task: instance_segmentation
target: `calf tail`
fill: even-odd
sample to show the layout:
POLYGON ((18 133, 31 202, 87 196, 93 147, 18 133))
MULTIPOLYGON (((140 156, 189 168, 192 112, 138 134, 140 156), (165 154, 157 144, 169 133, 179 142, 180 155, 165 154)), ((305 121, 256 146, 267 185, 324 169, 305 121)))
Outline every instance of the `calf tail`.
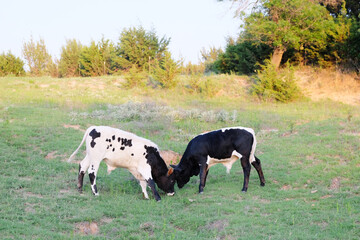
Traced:
POLYGON ((253 136, 253 141, 252 148, 251 150, 249 159, 250 163, 254 162, 256 161, 255 152, 256 147, 257 143, 255 133, 251 128, 252 131, 251 132, 253 136))
POLYGON ((92 128, 88 128, 85 133, 83 138, 79 146, 78 147, 72 154, 67 161, 67 162, 71 162, 73 159, 75 155, 76 155, 80 148, 83 144, 89 132, 89 130, 92 128))

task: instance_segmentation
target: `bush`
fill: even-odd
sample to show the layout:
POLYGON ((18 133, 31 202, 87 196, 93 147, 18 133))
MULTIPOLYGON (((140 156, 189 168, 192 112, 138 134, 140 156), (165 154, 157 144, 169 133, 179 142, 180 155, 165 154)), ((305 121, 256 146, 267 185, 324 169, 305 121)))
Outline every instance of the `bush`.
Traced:
POLYGON ((113 60, 115 57, 115 48, 113 44, 110 40, 105 40, 103 37, 102 40, 97 43, 94 41, 91 42, 90 46, 86 46, 82 47, 81 53, 79 59, 80 67, 80 71, 82 76, 99 76, 106 75, 112 73, 112 68, 114 68, 113 64, 113 60))
POLYGON ((144 80, 146 77, 146 75, 136 67, 135 63, 129 70, 129 71, 125 76, 125 78, 126 82, 122 85, 126 88, 132 88, 136 86, 141 87, 145 86, 144 80))
POLYGON ((259 97, 264 100, 274 100, 282 102, 287 102, 292 101, 296 99, 302 95, 295 81, 294 72, 293 68, 287 65, 281 72, 277 72, 275 66, 269 61, 271 60, 266 60, 264 65, 260 65, 262 70, 258 71, 258 74, 254 78, 254 83, 252 87, 251 92, 259 97))
POLYGON ((66 41, 66 45, 61 48, 61 57, 59 63, 59 71, 60 77, 71 77, 80 76, 80 72, 79 63, 82 46, 81 43, 74 39, 72 40, 68 40, 66 41))
POLYGON ((271 53, 271 49, 267 46, 263 44, 257 45, 253 42, 248 41, 244 41, 236 43, 229 41, 224 53, 219 54, 217 60, 213 64, 212 69, 217 73, 228 73, 245 74, 249 74, 254 73, 255 70, 259 69, 259 66, 255 63, 263 63, 265 59, 269 57, 271 53))
POLYGON ((197 74, 198 75, 192 75, 189 81, 189 85, 188 86, 191 90, 191 91, 195 93, 199 93, 204 95, 208 97, 212 97, 216 94, 217 94, 219 88, 219 84, 211 78, 209 77, 201 78, 201 75, 197 74))
POLYGON ((54 63, 51 56, 48 51, 46 47, 45 43, 43 39, 41 39, 35 43, 31 36, 31 38, 29 42, 25 42, 23 46, 23 52, 24 58, 25 58, 30 69, 30 73, 35 76, 50 75, 52 75, 54 71, 54 63))
POLYGON ((124 29, 121 34, 117 46, 117 58, 116 60, 118 69, 127 70, 131 68, 134 63, 138 69, 144 69, 149 70, 150 66, 152 66, 156 60, 160 60, 164 54, 170 42, 170 38, 166 38, 165 36, 160 39, 156 34, 155 30, 147 31, 142 26, 138 27, 132 27, 128 29, 124 29))
POLYGON ((24 68, 24 63, 20 58, 16 57, 10 52, 9 52, 6 54, 4 53, 0 55, 0 76, 12 75, 19 76, 24 75, 25 73, 23 66, 24 68))
POLYGON ((175 87, 177 83, 176 78, 176 77, 180 72, 180 64, 178 61, 174 61, 171 57, 170 51, 166 51, 163 58, 157 63, 153 71, 153 76, 156 81, 158 81, 163 88, 170 88, 175 87))

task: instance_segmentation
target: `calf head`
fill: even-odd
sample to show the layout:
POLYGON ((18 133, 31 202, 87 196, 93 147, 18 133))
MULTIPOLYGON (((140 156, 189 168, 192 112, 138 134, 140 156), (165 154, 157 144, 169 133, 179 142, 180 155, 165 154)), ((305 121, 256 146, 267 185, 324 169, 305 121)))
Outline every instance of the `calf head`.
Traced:
POLYGON ((177 165, 169 165, 174 169, 174 173, 173 174, 177 183, 178 187, 181 188, 187 183, 189 182, 191 176, 189 172, 183 169, 177 165))
POLYGON ((172 168, 168 169, 164 161, 160 155, 157 149, 153 147, 145 146, 146 152, 145 158, 147 159, 147 163, 151 166, 152 170, 152 175, 158 187, 163 190, 163 191, 169 195, 174 195, 175 176, 172 168))
POLYGON ((167 173, 168 174, 158 177, 157 182, 157 186, 170 196, 174 195, 174 190, 175 180, 175 175, 173 171, 175 169, 171 168, 170 168, 167 173))

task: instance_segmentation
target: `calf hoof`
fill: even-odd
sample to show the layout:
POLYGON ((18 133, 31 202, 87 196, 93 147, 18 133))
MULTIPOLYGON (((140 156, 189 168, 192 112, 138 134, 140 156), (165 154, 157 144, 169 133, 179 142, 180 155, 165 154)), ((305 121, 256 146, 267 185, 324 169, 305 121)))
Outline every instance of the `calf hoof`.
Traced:
POLYGON ((243 188, 242 191, 244 193, 248 192, 247 191, 247 189, 243 188))
POLYGON ((264 185, 265 187, 265 182, 263 182, 259 185, 263 187, 264 185))
POLYGON ((78 191, 81 195, 83 192, 81 188, 78 188, 78 191))

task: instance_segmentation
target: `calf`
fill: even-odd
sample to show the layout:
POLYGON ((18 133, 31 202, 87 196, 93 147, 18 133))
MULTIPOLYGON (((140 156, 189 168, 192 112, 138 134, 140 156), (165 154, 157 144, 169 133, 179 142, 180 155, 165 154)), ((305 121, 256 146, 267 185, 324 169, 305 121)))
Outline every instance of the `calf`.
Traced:
POLYGON ((96 178, 98 169, 101 161, 104 160, 107 165, 108 173, 118 167, 128 169, 139 182, 145 198, 148 199, 148 195, 145 187, 149 185, 156 200, 159 201, 161 199, 155 187, 154 180, 158 187, 169 195, 173 195, 175 179, 170 167, 170 171, 161 157, 157 145, 149 140, 139 137, 131 133, 117 129, 105 126, 92 126, 86 130, 82 141, 79 146, 67 161, 70 162, 78 151, 86 139, 86 155, 79 165, 78 182, 78 191, 82 192, 84 173, 88 170, 92 191, 94 195, 98 195, 98 191, 96 185, 96 178))
POLYGON ((189 180, 192 176, 200 174, 199 194, 203 192, 210 167, 218 163, 222 163, 227 169, 227 173, 229 173, 233 163, 240 158, 244 174, 244 181, 242 191, 247 192, 251 167, 250 163, 254 166, 258 173, 261 186, 265 186, 265 181, 260 161, 254 154, 256 146, 256 137, 252 128, 234 127, 232 128, 226 128, 198 135, 190 141, 178 165, 173 165, 176 180, 179 188, 182 188, 189 180))

